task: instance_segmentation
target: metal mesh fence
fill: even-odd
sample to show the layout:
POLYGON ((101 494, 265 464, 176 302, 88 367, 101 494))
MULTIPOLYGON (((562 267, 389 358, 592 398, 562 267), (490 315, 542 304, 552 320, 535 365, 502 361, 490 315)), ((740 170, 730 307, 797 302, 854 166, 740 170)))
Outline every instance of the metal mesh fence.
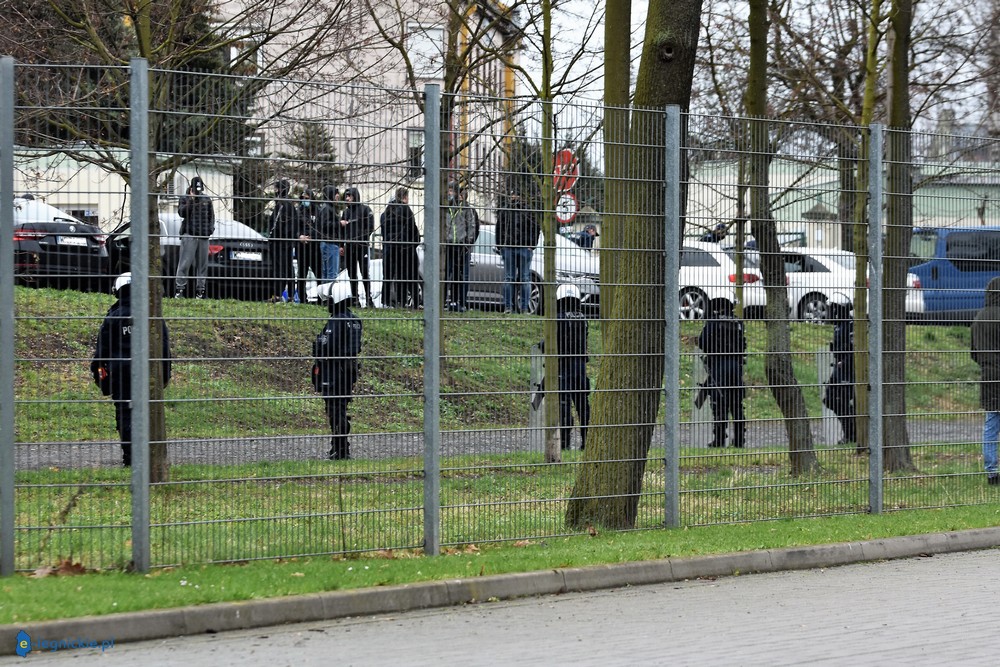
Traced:
MULTIPOLYGON (((27 570, 67 558, 100 568, 128 566, 139 534, 153 566, 386 550, 418 550, 574 534, 602 524, 626 530, 985 503, 977 367, 969 355, 968 319, 982 307, 983 282, 995 274, 990 224, 996 216, 996 140, 886 132, 858 128, 451 95, 188 73, 151 70, 152 103, 140 128, 132 127, 128 69, 16 66, 12 120, 15 356, 13 464, 1 474, 13 481, 14 567, 27 570), (130 411, 151 415, 149 495, 132 493, 141 477, 124 466, 115 396, 102 396, 91 367, 117 276, 131 268, 135 178, 149 186, 150 263, 134 272, 151 280, 150 322, 169 331, 170 384, 130 411), (362 326, 355 382, 349 335, 339 328, 345 306, 362 326), (134 171, 130 132, 150 136, 149 174, 134 171), (344 348, 314 367, 321 331, 344 348), (425 347, 439 348, 437 375, 427 379, 425 347), (212 229, 199 230, 198 202, 211 203, 212 229), (148 496, 148 537, 135 523, 148 496), (682 201, 680 219, 669 217, 671 191, 682 201), (440 272, 424 271, 434 247, 440 272), (425 111, 433 100, 442 113, 430 120, 425 111), (662 382, 676 370, 677 388, 662 382), (627 135, 613 120, 628 119, 627 135)), ((154 349, 150 368, 166 361, 154 349)))

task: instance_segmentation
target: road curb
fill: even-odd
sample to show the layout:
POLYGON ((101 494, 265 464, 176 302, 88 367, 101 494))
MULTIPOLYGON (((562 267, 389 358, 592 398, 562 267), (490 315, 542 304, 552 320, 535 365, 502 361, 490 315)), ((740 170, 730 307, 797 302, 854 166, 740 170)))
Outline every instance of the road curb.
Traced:
POLYGON ((390 613, 497 600, 745 574, 831 567, 840 565, 1000 547, 1000 527, 844 543, 626 563, 509 574, 237 602, 215 603, 183 608, 137 612, 14 625, 0 625, 0 655, 14 655, 16 633, 24 629, 34 640, 113 639, 116 644, 154 639, 386 613, 390 613))

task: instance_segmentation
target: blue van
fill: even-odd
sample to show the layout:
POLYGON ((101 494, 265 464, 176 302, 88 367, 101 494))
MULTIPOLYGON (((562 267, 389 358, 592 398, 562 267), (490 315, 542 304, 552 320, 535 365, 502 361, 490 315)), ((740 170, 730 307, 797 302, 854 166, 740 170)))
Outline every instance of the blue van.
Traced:
POLYGON ((971 320, 984 305, 985 287, 991 279, 1000 275, 1000 227, 968 227, 914 228, 910 245, 910 272, 918 276, 924 299, 924 317, 932 319, 971 320))

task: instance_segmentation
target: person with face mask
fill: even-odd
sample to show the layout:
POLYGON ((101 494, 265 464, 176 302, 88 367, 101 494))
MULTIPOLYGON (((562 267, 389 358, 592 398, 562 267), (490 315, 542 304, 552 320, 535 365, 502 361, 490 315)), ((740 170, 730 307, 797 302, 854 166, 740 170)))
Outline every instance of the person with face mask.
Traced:
POLYGON ((855 389, 854 338, 852 306, 847 298, 841 295, 833 295, 828 304, 829 321, 835 325, 833 339, 829 347, 834 356, 833 371, 824 391, 823 403, 835 413, 842 428, 843 437, 839 444, 856 443, 855 389))
POLYGON ((206 195, 203 180, 196 175, 192 180, 186 194, 181 200, 178 213, 182 220, 180 231, 181 247, 176 273, 174 298, 181 298, 186 296, 189 271, 193 268, 196 283, 195 298, 200 299, 204 298, 206 291, 208 258, 209 252, 209 238, 215 229, 215 218, 213 205, 210 198, 206 195))
POLYGON ((299 204, 296 210, 296 224, 298 235, 298 244, 296 248, 297 268, 297 291, 300 303, 305 303, 307 299, 307 280, 310 270, 318 281, 322 278, 322 258, 319 240, 321 236, 316 224, 316 212, 314 208, 313 193, 308 188, 300 196, 299 204))
POLYGON ((465 199, 458 184, 450 183, 447 191, 448 195, 447 206, 444 212, 442 247, 445 269, 445 300, 448 310, 464 313, 467 309, 469 265, 472 246, 478 236, 478 216, 465 199))
POLYGON ((743 405, 745 393, 743 370, 745 365, 747 344, 743 323, 735 317, 733 304, 725 298, 717 298, 710 301, 713 317, 707 321, 697 341, 698 347, 703 351, 708 377, 706 389, 711 401, 714 424, 712 441, 708 447, 725 447, 728 422, 731 414, 733 425, 733 447, 743 448, 745 443, 745 419, 743 405))

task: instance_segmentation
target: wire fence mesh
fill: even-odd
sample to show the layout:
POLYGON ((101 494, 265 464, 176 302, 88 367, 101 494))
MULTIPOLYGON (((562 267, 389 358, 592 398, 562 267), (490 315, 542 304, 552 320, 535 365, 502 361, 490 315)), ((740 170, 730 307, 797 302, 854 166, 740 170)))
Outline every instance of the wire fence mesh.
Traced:
POLYGON ((982 308, 985 283, 999 272, 994 240, 1000 173, 995 139, 887 131, 884 150, 867 128, 681 114, 680 170, 671 172, 668 111, 607 109, 596 106, 377 89, 151 70, 151 107, 142 128, 129 127, 129 69, 16 65, 14 78, 13 153, 13 304, 15 339, 13 464, 2 476, 12 481, 13 566, 23 571, 69 558, 97 568, 126 567, 134 557, 134 477, 123 461, 121 421, 138 409, 153 416, 150 434, 131 434, 134 445, 151 449, 148 550, 151 566, 426 548, 429 530, 447 547, 575 534, 596 525, 638 529, 989 503, 982 477, 982 416, 966 321, 982 308), (115 280, 132 261, 131 193, 137 178, 150 186, 150 319, 169 331, 170 383, 144 406, 101 395, 91 365, 115 280), (318 336, 347 308, 361 325, 360 351, 340 350, 327 363, 347 381, 324 394, 313 387, 318 336), (150 136, 149 174, 135 172, 129 152, 134 131, 150 136), (440 272, 424 271, 428 230, 439 230, 440 272), (677 298, 668 297, 665 257, 678 255, 677 298), (425 380, 427 332, 441 372, 425 380), (440 103, 440 134, 433 133, 425 112, 431 99, 440 103), (628 141, 608 131, 608 118, 629 120, 628 141), (679 322, 677 359, 665 339, 667 321, 679 322), (680 193, 682 216, 667 215, 670 187, 680 193), (214 213, 207 232, 193 208, 206 202, 214 213), (666 368, 679 372, 678 388, 662 385, 666 368), (868 420, 872 400, 883 408, 884 421, 868 420), (884 370, 884 382, 869 387, 872 367, 884 370), (441 201, 426 200, 432 184, 440 184, 441 201), (872 194, 879 229, 869 233, 872 194))

